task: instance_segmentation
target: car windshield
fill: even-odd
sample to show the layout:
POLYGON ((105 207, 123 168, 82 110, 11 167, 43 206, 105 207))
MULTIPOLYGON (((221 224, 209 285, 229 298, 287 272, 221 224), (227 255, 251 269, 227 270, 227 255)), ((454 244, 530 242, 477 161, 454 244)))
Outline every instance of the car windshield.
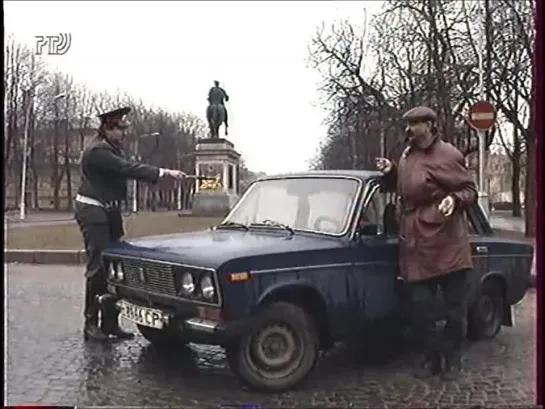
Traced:
POLYGON ((301 178, 274 179, 259 181, 253 184, 241 200, 224 221, 224 223, 236 223, 248 226, 259 225, 308 231, 337 235, 341 234, 346 230, 359 187, 359 182, 351 179, 335 178, 301 178))

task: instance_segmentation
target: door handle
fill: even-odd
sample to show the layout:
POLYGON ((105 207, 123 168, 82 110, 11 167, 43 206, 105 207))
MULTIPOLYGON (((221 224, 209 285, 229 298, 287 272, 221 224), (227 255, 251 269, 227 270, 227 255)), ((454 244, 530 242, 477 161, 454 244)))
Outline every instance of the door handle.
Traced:
POLYGON ((476 246, 475 249, 477 253, 482 254, 488 254, 488 247, 484 246, 476 246))

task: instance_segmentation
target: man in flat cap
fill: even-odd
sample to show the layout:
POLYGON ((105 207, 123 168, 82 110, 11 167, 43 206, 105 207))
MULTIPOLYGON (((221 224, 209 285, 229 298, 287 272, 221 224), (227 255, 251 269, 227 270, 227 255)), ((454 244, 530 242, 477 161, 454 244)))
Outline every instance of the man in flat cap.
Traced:
POLYGON ((426 378, 440 373, 443 380, 453 380, 457 378, 461 369, 462 344, 465 337, 467 324, 466 289, 466 278, 473 268, 467 221, 464 212, 477 198, 476 186, 466 166, 462 153, 451 144, 441 140, 436 124, 437 116, 432 109, 425 107, 416 107, 403 114, 409 143, 397 164, 385 158, 376 158, 377 168, 384 173, 386 183, 395 183, 400 207, 399 262, 400 274, 408 286, 411 303, 411 315, 417 338, 422 350, 422 359, 415 374, 418 378, 426 378), (439 286, 442 291, 447 313, 447 323, 441 338, 437 330, 434 301, 439 286))
POLYGON ((83 236, 87 259, 84 316, 84 340, 104 341, 111 336, 123 339, 131 339, 134 335, 124 331, 119 327, 117 310, 112 306, 100 306, 99 297, 107 292, 106 274, 101 263, 101 252, 110 244, 120 239, 124 234, 121 210, 121 202, 126 200, 127 192, 127 180, 132 179, 155 183, 162 177, 169 177, 180 180, 186 175, 179 170, 165 169, 136 162, 125 157, 122 147, 122 143, 129 125, 126 117, 131 108, 122 108, 99 115, 100 125, 97 135, 89 146, 82 153, 80 166, 81 174, 81 182, 76 199, 76 207, 75 216, 83 236), (99 311, 101 316, 99 326, 99 311))

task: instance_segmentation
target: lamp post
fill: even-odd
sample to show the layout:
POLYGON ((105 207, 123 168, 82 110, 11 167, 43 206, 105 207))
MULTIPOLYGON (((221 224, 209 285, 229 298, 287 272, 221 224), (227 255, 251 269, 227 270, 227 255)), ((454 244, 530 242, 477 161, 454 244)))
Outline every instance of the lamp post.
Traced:
MULTIPOLYGON (((141 157, 139 155, 139 139, 150 136, 159 136, 160 134, 159 132, 150 133, 141 135, 135 138, 134 144, 133 157, 134 160, 141 160, 141 157)), ((132 189, 133 199, 132 208, 132 212, 135 213, 138 211, 138 197, 137 192, 138 194, 137 180, 133 180, 132 189)))

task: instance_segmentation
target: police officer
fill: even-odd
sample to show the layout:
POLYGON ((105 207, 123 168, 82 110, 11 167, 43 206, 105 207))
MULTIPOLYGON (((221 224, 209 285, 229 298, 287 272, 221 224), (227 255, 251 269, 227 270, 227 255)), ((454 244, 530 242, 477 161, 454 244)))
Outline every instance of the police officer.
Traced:
POLYGON ((113 303, 101 305, 100 301, 107 292, 106 274, 101 263, 101 253, 109 244, 118 240, 124 235, 121 207, 121 202, 126 200, 127 180, 132 179, 155 183, 162 177, 169 177, 180 180, 186 175, 180 170, 165 169, 136 162, 125 157, 121 146, 129 124, 126 118, 131 109, 126 107, 99 115, 100 125, 97 135, 82 154, 80 166, 81 174, 81 182, 76 199, 76 207, 75 216, 83 236, 87 259, 84 316, 84 340, 104 341, 111 336, 123 339, 133 338, 134 334, 123 331, 119 326, 117 312, 113 303))

